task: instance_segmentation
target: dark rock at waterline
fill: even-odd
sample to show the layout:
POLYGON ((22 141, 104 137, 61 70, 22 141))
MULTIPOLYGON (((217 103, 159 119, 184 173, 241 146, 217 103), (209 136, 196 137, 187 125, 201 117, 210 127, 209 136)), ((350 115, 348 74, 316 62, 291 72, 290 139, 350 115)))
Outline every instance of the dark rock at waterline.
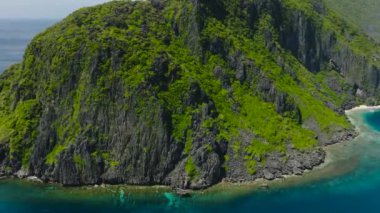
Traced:
POLYGON ((263 174, 265 179, 270 180, 276 179, 275 178, 274 174, 269 171, 270 170, 264 169, 263 174))
POLYGON ((326 145, 330 145, 342 142, 349 141, 350 141, 357 137, 359 133, 354 129, 345 129, 347 130, 342 130, 335 133, 331 139, 331 140, 324 144, 326 145))
POLYGON ((305 170, 310 170, 315 167, 324 163, 326 153, 323 149, 319 149, 310 151, 303 151, 303 152, 293 149, 289 148, 286 154, 280 153, 271 153, 267 155, 266 160, 264 165, 259 166, 254 175, 248 174, 244 168, 246 167, 245 162, 238 159, 233 159, 228 163, 229 169, 227 172, 226 180, 231 182, 252 181, 259 178, 263 178, 268 180, 272 180, 278 178, 283 178, 284 175, 302 175, 305 170))
MULTIPOLYGON (((103 183, 144 185, 163 184, 186 189, 203 189, 219 182, 223 179, 230 181, 250 181, 261 177, 270 180, 292 174, 300 174, 324 162, 325 154, 322 149, 298 150, 292 148, 292 138, 285 134, 275 137, 265 135, 265 123, 249 118, 249 114, 261 105, 277 119, 282 131, 294 125, 311 131, 317 137, 301 134, 318 140, 321 146, 352 139, 356 135, 345 127, 330 125, 324 129, 318 121, 319 109, 335 117, 342 115, 344 109, 367 100, 375 102, 379 83, 379 68, 364 55, 358 55, 338 31, 324 28, 317 22, 327 14, 322 3, 314 5, 318 14, 311 15, 302 10, 290 8, 279 0, 257 1, 243 1, 239 4, 229 5, 227 1, 190 1, 186 4, 182 2, 153 0, 138 2, 113 2, 106 5, 80 11, 36 38, 28 47, 24 62, 0 76, 0 97, 5 97, 0 104, 0 115, 11 114, 14 121, 3 131, 13 133, 0 137, 0 173, 6 175, 34 175, 46 182, 58 182, 66 186, 91 185, 103 183), (272 143, 287 148, 281 152, 274 148, 257 155, 247 149, 254 139, 263 144, 272 143), (250 52, 250 37, 261 38, 263 43, 250 52), (236 31, 243 32, 241 41, 247 49, 235 45, 240 39, 228 38, 236 31), (320 82, 313 78, 323 69, 327 77, 320 82), (236 15, 238 25, 230 24, 228 17, 236 15), (309 108, 315 104, 319 105, 313 115, 309 115, 309 108), (237 28, 219 34, 231 25, 237 28), (136 17, 134 10, 147 15, 136 17), (334 100, 335 96, 344 97, 344 100, 334 100), (25 167, 28 173, 19 173, 25 167), (260 27, 265 20, 267 27, 260 27), (170 14, 165 14, 167 5, 170 14), (305 76, 312 78, 305 81, 305 76)), ((267 116, 259 121, 272 118, 267 116)), ((273 125, 266 128, 276 129, 273 125)))
POLYGON ((180 188, 176 188, 175 190, 175 194, 180 197, 184 198, 188 198, 192 196, 192 191, 188 190, 185 190, 180 188))

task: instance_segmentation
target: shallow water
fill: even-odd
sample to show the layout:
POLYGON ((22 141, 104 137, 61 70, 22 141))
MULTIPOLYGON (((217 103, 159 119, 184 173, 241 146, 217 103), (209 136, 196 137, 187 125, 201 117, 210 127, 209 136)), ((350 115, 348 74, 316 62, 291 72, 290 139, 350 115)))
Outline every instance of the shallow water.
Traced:
POLYGON ((104 189, 91 187, 85 188, 64 188, 54 185, 43 185, 14 180, 6 180, 0 181, 0 212, 146 212, 210 212, 214 211, 223 212, 315 212, 378 212, 380 208, 380 133, 376 131, 374 126, 365 123, 369 116, 375 116, 380 121, 380 113, 364 112, 350 112, 350 117, 362 133, 355 141, 344 144, 340 144, 329 148, 329 164, 321 169, 308 173, 305 177, 286 180, 278 185, 274 184, 269 190, 254 190, 250 192, 244 186, 241 191, 247 190, 240 194, 232 189, 230 195, 228 190, 211 190, 206 194, 199 193, 190 198, 181 199, 173 196, 167 188, 153 188, 149 189, 134 187, 115 186, 104 189))
MULTIPOLYGON (((246 212, 363 212, 380 212, 380 132, 380 111, 366 110, 368 111, 354 111, 349 113, 351 120, 360 129, 361 135, 352 142, 329 147, 328 164, 324 167, 311 172, 301 178, 291 178, 277 184, 272 184, 270 190, 259 190, 249 185, 240 187, 220 185, 210 190, 205 194, 199 193, 188 199, 181 199, 173 196, 167 188, 155 187, 151 188, 114 186, 105 188, 86 187, 82 188, 63 188, 56 185, 44 185, 15 180, 0 180, 0 213, 5 212, 13 213, 24 212, 71 212, 103 212, 107 213, 118 212, 246 212)), ((25 21, 4 22, 0 20, 0 70, 21 59, 24 48, 33 35, 55 21, 25 21)))

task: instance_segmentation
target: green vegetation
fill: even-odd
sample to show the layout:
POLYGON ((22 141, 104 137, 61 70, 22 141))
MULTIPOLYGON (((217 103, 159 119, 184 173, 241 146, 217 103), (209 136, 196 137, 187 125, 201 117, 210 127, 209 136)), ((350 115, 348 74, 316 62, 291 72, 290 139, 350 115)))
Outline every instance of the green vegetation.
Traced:
POLYGON ((121 164, 117 161, 111 161, 110 164, 111 168, 113 168, 118 166, 121 164))
POLYGON ((380 43, 380 17, 379 13, 380 7, 380 2, 376 0, 362 0, 358 1, 344 0, 325 0, 326 3, 341 14, 341 16, 350 22, 357 24, 359 26, 370 35, 380 43))
POLYGON ((186 162, 185 166, 185 170, 187 174, 190 178, 192 180, 193 180, 197 178, 199 174, 195 165, 192 157, 190 156, 189 156, 186 162))
POLYGON ((21 70, 19 65, 14 65, 4 72, 0 78, 0 143, 9 143, 10 158, 12 159, 21 161, 23 166, 27 168, 29 160, 28 158, 31 152, 30 148, 37 136, 37 128, 39 121, 40 106, 37 100, 32 99, 26 100, 22 98, 29 95, 28 87, 29 81, 25 79, 19 80, 21 75, 21 70), (21 91, 25 91, 25 93, 21 95, 15 93, 14 89, 16 86, 21 91), (16 106, 14 99, 19 98, 18 104, 16 106))
POLYGON ((56 145, 53 149, 46 157, 46 162, 48 165, 52 165, 53 164, 57 162, 55 161, 59 160, 56 158, 58 158, 60 153, 66 149, 66 147, 62 145, 58 144, 59 145, 56 145))
POLYGON ((74 161, 78 169, 79 167, 80 171, 85 165, 85 163, 81 156, 77 154, 74 154, 74 161))
MULTIPOLYGON (((28 47, 22 64, 11 67, 0 76, 0 144, 9 144, 10 157, 19 159, 26 168, 37 138, 45 130, 37 128, 42 123, 50 123, 56 142, 45 157, 46 164, 51 165, 55 164, 60 153, 66 151, 68 147, 86 141, 96 150, 91 150, 93 159, 99 156, 113 168, 124 164, 110 149, 112 142, 118 139, 114 129, 120 128, 123 132, 136 131, 139 146, 132 149, 142 150, 145 156, 154 151, 154 144, 148 144, 156 135, 140 136, 146 131, 161 128, 154 119, 161 119, 166 115, 164 124, 168 130, 170 141, 183 145, 182 156, 190 156, 195 138, 209 137, 219 142, 234 142, 233 152, 243 152, 248 172, 254 175, 258 163, 263 163, 267 154, 271 152, 286 153, 289 146, 304 151, 316 147, 318 134, 325 133, 330 136, 334 131, 350 128, 349 122, 330 105, 340 108, 349 97, 350 87, 345 78, 327 66, 316 72, 310 72, 298 56, 285 47, 281 40, 281 33, 274 16, 269 10, 263 10, 254 21, 248 8, 241 8, 239 1, 220 1, 226 10, 216 10, 211 3, 201 3, 205 10, 197 11, 190 1, 174 1, 167 1, 165 8, 157 9, 148 1, 135 2, 115 1, 97 7, 81 9, 61 22, 37 36, 28 47), (332 89, 327 79, 334 79, 343 92, 339 93, 332 89), (135 116, 129 121, 122 120, 130 114, 135 116), (308 122, 315 122, 315 126, 307 126, 308 122), (243 137, 243 133, 250 135, 248 139, 243 137), (247 139, 248 145, 240 142, 247 139)), ((284 11, 284 26, 291 28, 287 22, 296 10, 315 26, 316 36, 335 35, 338 40, 336 48, 346 48, 364 58, 379 51, 368 38, 339 18, 332 12, 322 15, 315 11, 312 0, 302 1, 286 0, 281 3, 284 11)), ((199 174, 191 156, 186 160, 185 171, 194 180, 199 174)), ((79 168, 85 167, 81 156, 74 155, 74 161, 79 168)), ((203 144, 209 154, 214 151, 210 144, 203 144)), ((226 162, 233 157, 225 155, 226 162)))

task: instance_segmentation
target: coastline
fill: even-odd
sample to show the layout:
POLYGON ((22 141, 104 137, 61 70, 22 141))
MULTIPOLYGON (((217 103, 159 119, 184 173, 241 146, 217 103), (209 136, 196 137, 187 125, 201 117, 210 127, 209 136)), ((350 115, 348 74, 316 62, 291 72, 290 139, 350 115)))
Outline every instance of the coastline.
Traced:
MULTIPOLYGON (((322 170, 328 166, 329 162, 333 161, 330 157, 328 147, 332 147, 341 144, 340 143, 321 148, 327 153, 324 162, 310 170, 304 170, 303 175, 298 175, 294 174, 290 175, 285 175, 281 178, 276 178, 272 180, 261 178, 251 181, 233 182, 224 180, 208 188, 197 190, 186 190, 193 196, 198 198, 207 200, 211 195, 217 195, 221 202, 222 201, 233 199, 237 197, 246 195, 261 190, 266 190, 294 186, 308 183, 311 181, 319 180, 321 178, 317 175, 321 169, 322 170)), ((12 175, 0 176, 0 180, 24 182, 28 184, 34 184, 42 186, 51 186, 56 187, 64 191, 70 189, 70 193, 79 194, 91 192, 96 194, 113 193, 117 193, 120 191, 125 191, 135 196, 139 196, 144 194, 153 195, 169 193, 175 196, 182 197, 177 191, 177 189, 163 185, 150 185, 152 186, 119 184, 114 185, 110 184, 100 184, 69 187, 63 185, 59 183, 49 182, 47 183, 35 176, 25 176, 24 173, 20 171, 12 175)))
MULTIPOLYGON (((336 152, 343 147, 347 145, 345 142, 322 147, 326 154, 325 162, 315 167, 311 170, 305 170, 304 174, 300 175, 286 175, 282 178, 278 178, 273 180, 258 179, 253 181, 249 181, 237 183, 223 181, 209 188, 203 190, 199 193, 210 193, 214 194, 219 193, 235 193, 235 197, 236 196, 252 193, 259 190, 269 190, 285 188, 295 186, 300 186, 302 185, 320 181, 326 179, 328 179, 348 173, 356 168, 358 162, 356 157, 344 159, 337 160, 334 156, 336 152)), ((352 141, 348 141, 349 144, 352 141)))
POLYGON ((234 183, 234 182, 223 181, 209 188, 200 191, 199 193, 209 193, 213 194, 222 193, 226 194, 235 193, 235 196, 243 195, 260 190, 265 190, 278 189, 312 183, 331 178, 343 175, 352 171, 358 166, 358 156, 347 156, 345 152, 341 151, 350 146, 354 146, 361 141, 356 140, 361 136, 362 133, 367 132, 367 127, 358 124, 359 122, 352 117, 355 113, 368 111, 369 110, 380 110, 380 106, 371 106, 361 105, 345 111, 347 117, 353 126, 357 134, 355 137, 349 140, 345 140, 335 143, 320 147, 326 152, 326 155, 323 163, 310 170, 305 170, 302 175, 284 175, 283 178, 277 178, 273 180, 259 179, 252 181, 246 181, 234 183))
MULTIPOLYGON (((335 177, 336 176, 342 175, 355 169, 357 165, 357 159, 355 156, 345 157, 339 157, 335 156, 345 147, 358 141, 354 140, 344 141, 335 144, 322 147, 322 149, 327 153, 323 163, 315 167, 311 170, 307 170, 301 175, 284 175, 283 178, 279 178, 272 180, 258 179, 251 181, 235 182, 237 183, 222 180, 221 182, 203 190, 191 191, 192 196, 199 198, 203 196, 206 200, 211 195, 218 195, 221 201, 225 199, 231 199, 261 190, 269 190, 301 185, 335 177)), ((150 195, 167 193, 176 194, 174 189, 169 186, 146 186, 120 185, 110 185, 106 184, 98 185, 92 185, 73 187, 64 187, 57 183, 42 183, 42 181, 36 177, 25 177, 14 175, 0 178, 1 179, 9 180, 16 179, 21 181, 43 185, 47 185, 59 187, 63 190, 73 190, 80 194, 83 192, 86 193, 90 191, 97 193, 118 193, 119 190, 126 191, 130 194, 140 195, 145 194, 149 194, 150 195)), ((362 105, 345 111, 348 118, 359 134, 363 132, 363 128, 358 125, 356 120, 351 116, 356 114, 354 113, 370 110, 380 109, 380 106, 368 106, 362 105)))
POLYGON ((345 110, 346 114, 347 112, 350 113, 348 112, 360 111, 373 110, 380 109, 380 105, 378 106, 373 106, 362 105, 358 106, 348 110, 345 110))

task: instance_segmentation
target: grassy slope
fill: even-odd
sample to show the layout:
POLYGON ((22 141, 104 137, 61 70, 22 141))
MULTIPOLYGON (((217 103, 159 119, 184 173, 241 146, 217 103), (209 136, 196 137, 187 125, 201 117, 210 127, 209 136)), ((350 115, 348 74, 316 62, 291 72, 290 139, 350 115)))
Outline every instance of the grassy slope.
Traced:
POLYGON ((338 12, 347 20, 356 24, 360 26, 371 36, 379 42, 380 42, 380 1, 376 0, 325 0, 328 4, 338 12))
MULTIPOLYGON (((273 103, 267 103, 251 92, 251 85, 241 83, 234 78, 234 71, 229 69, 222 57, 209 53, 203 63, 184 45, 184 38, 175 36, 169 21, 162 20, 148 3, 141 3, 124 19, 129 28, 105 27, 104 17, 113 18, 108 16, 119 6, 116 2, 99 7, 81 10, 58 25, 37 37, 29 48, 32 53, 34 47, 44 50, 45 57, 53 58, 49 68, 57 73, 49 73, 38 85, 40 94, 35 97, 19 102, 15 110, 8 106, 12 101, 0 102, 0 142, 9 142, 15 153, 27 159, 30 145, 21 140, 22 136, 35 127, 37 118, 29 119, 40 97, 52 97, 70 76, 70 61, 83 45, 88 49, 80 50, 90 58, 99 49, 111 48, 115 44, 126 52, 120 70, 113 70, 108 59, 100 68, 102 75, 97 81, 97 87, 88 90, 89 94, 84 94, 89 74, 85 72, 90 66, 90 61, 81 60, 82 71, 77 88, 68 96, 61 100, 63 107, 72 108, 71 112, 56 122, 59 143, 46 159, 47 164, 53 163, 60 152, 69 144, 73 142, 78 134, 88 128, 80 126, 78 115, 84 102, 90 102, 95 105, 103 99, 114 79, 122 79, 126 89, 125 94, 126 99, 141 85, 146 84, 152 74, 151 67, 154 57, 164 52, 170 59, 169 71, 179 70, 180 78, 170 84, 166 92, 157 87, 152 89, 161 103, 173 113, 174 132, 173 137, 191 147, 190 117, 201 110, 202 106, 184 106, 183 99, 192 82, 197 82, 215 103, 219 116, 202 123, 205 130, 217 124, 219 140, 238 140, 238 133, 242 130, 252 132, 256 137, 246 149, 248 170, 254 171, 254 157, 273 151, 285 151, 286 143, 300 149, 306 149, 316 145, 315 133, 304 128, 289 117, 277 114, 273 103), (219 66, 225 69, 231 81, 231 92, 221 87, 221 82, 214 75, 214 69, 219 66), (141 27, 142 23, 149 23, 149 36, 143 36, 141 27), (234 112, 233 106, 236 102, 241 105, 240 112, 234 112), (162 41, 167 35, 172 38, 169 46, 162 41), (66 54, 62 56, 53 54, 56 49, 60 49, 66 54), (89 39, 90 32, 97 33, 94 40, 89 39), (92 16, 87 16, 88 11, 94 12, 92 16), (82 25, 78 26, 77 19, 82 25)), ((327 87, 324 78, 326 73, 313 74, 304 67, 288 52, 273 54, 265 46, 264 32, 271 29, 269 16, 262 16, 254 36, 243 21, 230 15, 224 22, 210 17, 205 20, 205 28, 201 35, 203 40, 221 39, 229 45, 229 53, 240 51, 274 82, 277 89, 290 95, 300 108, 303 120, 314 119, 322 131, 337 126, 344 128, 350 126, 344 116, 339 115, 325 105, 326 100, 338 104, 345 97, 339 97, 327 87), (282 57, 286 63, 296 72, 299 82, 297 82, 276 63, 278 56, 282 57)), ((18 77, 28 84, 33 84, 27 75, 34 77, 36 70, 43 70, 46 61, 27 53, 24 63, 25 70, 15 67, 15 73, 23 72, 18 77)), ((2 88, 0 95, 1 99, 7 98, 11 91, 11 84, 16 84, 11 78, 0 81, 2 88)), ((174 4, 163 12, 167 20, 176 19, 173 11, 181 11, 182 4, 174 4)), ((190 162, 188 167, 190 172, 193 170, 190 162)), ((27 137, 33 139, 34 134, 27 137)))

